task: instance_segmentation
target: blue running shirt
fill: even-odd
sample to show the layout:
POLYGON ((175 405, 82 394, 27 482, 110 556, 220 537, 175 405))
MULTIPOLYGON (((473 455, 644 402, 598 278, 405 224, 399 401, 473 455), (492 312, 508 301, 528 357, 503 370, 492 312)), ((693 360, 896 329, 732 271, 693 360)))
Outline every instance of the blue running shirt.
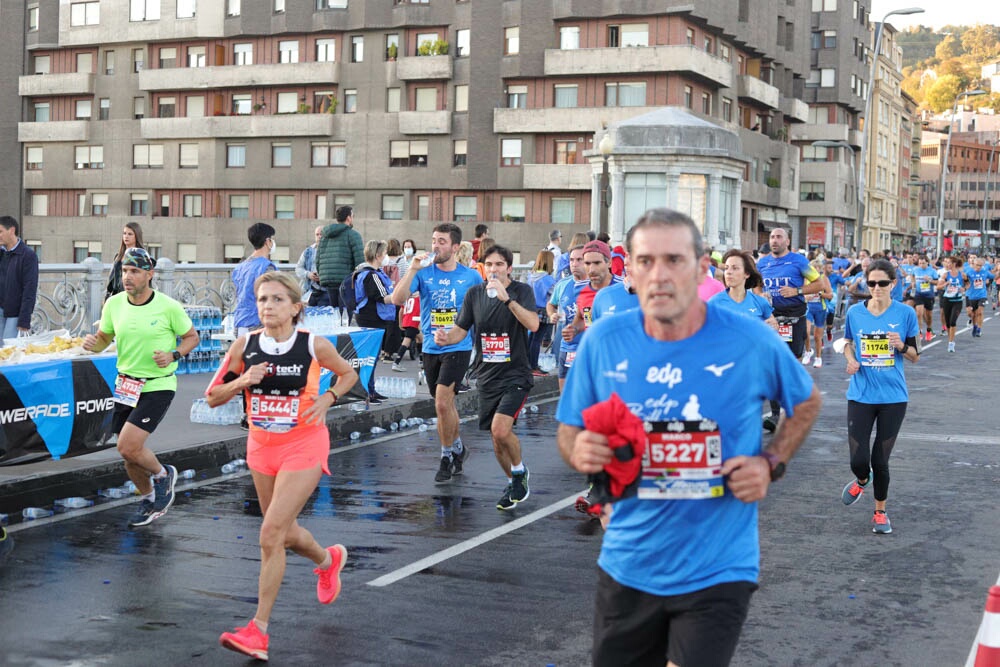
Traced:
POLYGON ((592 307, 592 317, 594 321, 606 316, 620 314, 639 307, 638 295, 628 291, 623 282, 616 282, 599 291, 594 299, 592 307))
POLYGON ((789 252, 780 258, 770 255, 760 258, 757 267, 763 278, 765 291, 770 295, 773 308, 777 314, 793 316, 804 314, 806 310, 804 296, 784 297, 780 295, 780 288, 788 286, 798 288, 803 287, 806 282, 812 282, 819 279, 819 274, 811 265, 805 256, 793 252, 789 252))
POLYGON ((466 293, 472 286, 483 282, 482 276, 476 271, 460 264, 453 271, 447 272, 442 270, 436 265, 421 269, 413 279, 411 290, 420 294, 420 305, 421 329, 424 338, 422 351, 432 354, 472 350, 473 340, 471 331, 460 341, 453 345, 441 347, 434 342, 434 330, 440 327, 449 328, 454 325, 466 293))
POLYGON ((912 272, 915 288, 915 294, 922 296, 934 296, 936 292, 936 286, 938 279, 938 272, 929 266, 925 268, 916 267, 912 272))
POLYGON ((965 296, 969 299, 987 299, 987 288, 988 282, 993 276, 984 269, 979 271, 973 270, 966 271, 966 275, 970 283, 970 285, 965 296))
POLYGON ((916 338, 919 332, 915 311, 912 307, 893 301, 889 308, 879 316, 872 315, 864 303, 859 303, 849 308, 845 321, 845 338, 853 341, 855 357, 861 364, 860 370, 851 377, 846 396, 848 400, 869 404, 880 404, 908 402, 908 392, 904 374, 902 353, 888 345, 886 337, 890 331, 897 332, 904 341, 911 337, 916 338))
POLYGON ((644 464, 643 490, 660 498, 628 498, 615 503, 600 555, 599 566, 621 584, 657 595, 679 595, 729 581, 756 581, 760 567, 756 503, 742 503, 727 490, 717 473, 720 462, 737 455, 757 455, 761 450, 761 401, 777 398, 789 414, 813 392, 813 380, 779 337, 763 323, 725 309, 713 300, 707 304, 707 320, 700 330, 687 339, 669 342, 652 339, 644 330, 641 308, 599 320, 580 345, 574 365, 570 369, 557 412, 557 421, 583 429, 582 411, 617 392, 633 413, 648 422, 656 447, 650 450, 661 462, 644 464), (648 474, 665 463, 676 463, 683 473, 648 474), (670 438, 689 437, 696 446, 662 444, 670 438))
POLYGON ((720 307, 735 312, 741 313, 757 319, 765 320, 771 317, 773 310, 769 302, 763 297, 748 291, 742 302, 736 302, 730 295, 728 290, 715 294, 709 301, 714 302, 720 307))

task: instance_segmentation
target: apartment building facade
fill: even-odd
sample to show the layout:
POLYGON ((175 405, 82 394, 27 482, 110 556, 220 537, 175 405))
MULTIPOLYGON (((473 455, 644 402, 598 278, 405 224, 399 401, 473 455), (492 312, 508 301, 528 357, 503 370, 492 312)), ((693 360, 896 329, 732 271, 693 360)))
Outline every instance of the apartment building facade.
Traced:
MULTIPOLYGON (((814 15, 807 3, 788 0, 716 0, 704 2, 621 0, 366 0, 266 0, 29 0, 21 3, 23 52, 16 66, 5 59, 3 68, 18 68, 20 166, 5 166, 21 183, 20 205, 26 236, 46 262, 113 256, 124 221, 140 221, 152 251, 185 262, 235 261, 246 255, 245 228, 253 220, 267 220, 279 230, 278 260, 295 260, 316 226, 328 220, 339 205, 352 204, 366 237, 426 238, 437 221, 456 221, 470 232, 477 222, 488 222, 496 237, 531 258, 554 225, 570 231, 594 227, 594 134, 603 127, 666 106, 678 106, 738 134, 746 157, 738 234, 726 244, 754 247, 774 224, 790 226, 800 202, 799 148, 790 142, 797 126, 830 124, 837 112, 820 123, 803 100, 811 84, 810 44, 802 36, 814 15)), ((625 175, 625 196, 656 204, 669 180, 656 170, 625 175)), ((689 213, 701 220, 712 213, 695 191, 689 213)))

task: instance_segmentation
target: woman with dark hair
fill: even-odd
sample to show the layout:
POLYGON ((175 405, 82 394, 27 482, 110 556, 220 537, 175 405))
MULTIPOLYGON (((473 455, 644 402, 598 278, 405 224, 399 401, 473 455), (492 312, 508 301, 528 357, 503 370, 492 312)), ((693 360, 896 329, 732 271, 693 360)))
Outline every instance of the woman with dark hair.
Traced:
POLYGON ((546 374, 540 368, 538 364, 542 343, 551 338, 552 324, 547 318, 546 305, 556 281, 553 275, 555 260, 554 254, 547 250, 541 250, 538 254, 532 270, 528 277, 527 283, 533 290, 540 324, 537 330, 529 333, 529 361, 534 375, 541 376, 546 374))
POLYGON ((387 241, 386 255, 383 261, 382 268, 383 272, 389 277, 393 284, 397 282, 400 276, 406 274, 400 271, 400 264, 403 259, 403 251, 399 240, 392 238, 387 241))
POLYGON ((726 290, 715 295, 710 299, 721 306, 763 320, 772 327, 777 328, 777 322, 773 315, 772 307, 766 298, 753 292, 755 288, 762 286, 763 281, 750 252, 732 249, 724 253, 722 269, 726 290))
POLYGON ((849 309, 845 321, 845 344, 846 371, 851 377, 846 396, 848 400, 848 434, 851 469, 856 478, 843 487, 842 500, 845 505, 852 505, 858 501, 866 488, 874 481, 875 512, 872 521, 872 531, 878 534, 889 534, 892 529, 885 511, 890 478, 888 460, 905 416, 908 399, 908 392, 903 369, 903 359, 916 363, 919 357, 916 341, 919 331, 915 312, 912 308, 892 299, 892 290, 896 277, 895 269, 889 261, 877 258, 866 268, 865 279, 872 297, 865 303, 859 303, 849 309), (874 444, 869 445, 873 426, 876 430, 874 444))
POLYGON ((144 249, 142 230, 138 222, 127 222, 123 229, 120 247, 114 258, 114 263, 107 283, 105 299, 124 290, 122 282, 122 258, 126 250, 135 247, 144 249))
POLYGON ((411 239, 407 239, 402 242, 402 255, 399 261, 399 272, 400 276, 406 275, 413 257, 416 252, 416 243, 411 239))
POLYGON ((942 318, 946 328, 948 339, 948 352, 955 353, 955 340, 958 317, 961 312, 965 293, 968 283, 968 278, 963 270, 963 261, 961 257, 955 256, 945 257, 945 264, 946 270, 939 280, 937 287, 941 294, 942 318))

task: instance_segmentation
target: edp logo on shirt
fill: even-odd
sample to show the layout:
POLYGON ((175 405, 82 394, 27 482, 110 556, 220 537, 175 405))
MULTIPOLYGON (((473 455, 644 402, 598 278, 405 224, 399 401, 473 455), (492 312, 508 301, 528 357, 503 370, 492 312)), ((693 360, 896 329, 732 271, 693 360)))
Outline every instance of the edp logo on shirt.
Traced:
POLYGON ((682 381, 682 372, 680 368, 675 368, 669 363, 662 367, 650 367, 647 372, 646 379, 647 383, 654 383, 667 384, 670 389, 682 381))

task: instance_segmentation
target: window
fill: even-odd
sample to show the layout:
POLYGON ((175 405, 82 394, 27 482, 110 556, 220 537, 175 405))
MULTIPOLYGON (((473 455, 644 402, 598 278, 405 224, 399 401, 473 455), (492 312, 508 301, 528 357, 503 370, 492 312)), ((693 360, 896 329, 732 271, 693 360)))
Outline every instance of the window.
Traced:
POLYGON ((425 221, 429 220, 430 212, 430 197, 427 195, 417 195, 417 219, 421 221, 425 221))
POLYGON ((313 142, 311 145, 311 167, 322 167, 347 166, 346 145, 344 142, 313 142))
POLYGON ((501 216, 502 220, 510 222, 524 222, 525 218, 525 197, 501 197, 501 216))
POLYGON ((837 0, 812 0, 812 12, 833 12, 837 11, 837 0))
POLYGON ((89 169, 104 169, 103 146, 75 146, 74 168, 78 170, 89 169))
POLYGON ((37 31, 38 29, 39 8, 37 7, 30 7, 28 10, 28 31, 31 32, 37 31))
POLYGON ((157 117, 162 118, 172 118, 176 116, 176 98, 171 96, 169 97, 160 97, 157 101, 157 117))
POLYGON ((461 29, 456 31, 456 57, 468 57, 470 54, 471 41, 470 43, 470 29, 461 29))
POLYGON ((321 219, 328 218, 327 207, 327 195, 315 195, 315 217, 321 219))
POLYGON ((227 144, 227 159, 226 164, 227 168, 242 168, 246 166, 246 144, 227 144))
POLYGON ((327 90, 325 91, 315 91, 313 94, 313 108, 316 113, 329 113, 336 97, 336 92, 332 90, 327 90))
POLYGON ((437 104, 437 88, 417 88, 415 92, 415 111, 436 111, 438 107, 437 104))
POLYGON ((415 55, 429 55, 429 52, 434 43, 439 39, 439 35, 435 31, 430 33, 417 33, 415 41, 417 50, 415 55), (427 53, 422 54, 421 51, 422 47, 427 53))
POLYGON ((516 109, 514 108, 526 109, 527 89, 527 85, 509 85, 507 89, 507 108, 516 109))
POLYGON ((690 109, 693 108, 692 105, 693 91, 690 86, 684 85, 684 106, 690 109))
POLYGON ((404 199, 403 195, 382 195, 381 202, 381 219, 386 220, 402 220, 404 199))
POLYGON ((820 82, 820 71, 816 69, 811 69, 809 75, 805 82, 805 87, 818 87, 820 82))
POLYGON ((609 47, 616 48, 620 46, 620 25, 608 25, 608 31, 607 46, 609 47))
POLYGON ((292 155, 292 148, 290 143, 272 143, 272 168, 287 168, 291 167, 292 155))
POLYGON ((231 264, 237 264, 242 260, 243 252, 243 246, 239 244, 224 244, 224 263, 231 264))
POLYGON ((48 214, 47 210, 48 198, 48 194, 31 194, 31 214, 37 216, 47 216, 48 214))
POLYGON ((291 219, 295 217, 295 197, 292 195, 277 195, 274 197, 275 213, 275 219, 291 219))
POLYGON ((253 45, 250 43, 236 43, 233 48, 233 60, 235 65, 253 65, 253 45))
POLYGON ((574 108, 578 106, 578 85, 574 84, 556 84, 554 90, 554 106, 557 108, 574 108))
POLYGON ((554 198, 551 200, 550 213, 550 223, 557 224, 573 224, 575 213, 575 200, 571 198, 554 198))
POLYGON ((199 153, 198 144, 194 143, 181 143, 179 146, 179 167, 183 169, 190 168, 197 168, 199 165, 199 153))
POLYGON ((457 84, 455 87, 455 105, 454 110, 457 112, 468 112, 468 94, 469 86, 466 84, 457 84))
POLYGON ((724 97, 722 102, 723 108, 722 114, 723 118, 726 122, 732 122, 732 100, 724 97))
POLYGON ((159 56, 159 68, 171 68, 176 66, 177 53, 177 49, 173 47, 161 47, 158 52, 159 56))
POLYGON ((691 28, 686 28, 686 43, 689 45, 693 45, 695 40, 695 31, 691 28))
POLYGON ((522 143, 521 139, 501 139, 501 166, 521 166, 521 153, 522 143))
POLYGON ((77 100, 75 103, 75 119, 79 120, 84 119, 90 119, 92 115, 92 100, 77 100))
POLYGON ((648 46, 648 24, 625 24, 621 26, 621 46, 625 47, 648 46))
POLYGON ((285 10, 285 0, 274 0, 274 13, 283 13, 285 10))
POLYGON ((176 7, 176 18, 193 18, 196 14, 196 0, 177 0, 176 7))
POLYGON ((296 92, 279 92, 277 95, 277 113, 281 114, 296 113, 298 100, 296 92))
POLYGON ((130 0, 130 11, 129 20, 133 22, 159 20, 160 18, 160 0, 130 0))
POLYGON ((400 88, 388 88, 386 92, 386 111, 390 113, 395 113, 400 111, 401 99, 400 88))
POLYGON ((706 35, 703 42, 704 47, 704 51, 711 54, 713 50, 713 42, 712 38, 706 35))
POLYGON ((226 9, 226 15, 231 17, 232 16, 239 16, 241 13, 241 0, 227 0, 226 9))
POLYGON ((202 195, 198 194, 185 194, 182 199, 183 203, 183 217, 202 217, 202 195))
POLYGON ((836 70, 832 68, 825 68, 820 70, 820 87, 831 87, 835 86, 836 70))
POLYGON ((48 122, 50 118, 50 104, 47 102, 34 103, 34 122, 48 122))
POLYGON ((133 70, 136 74, 144 69, 145 51, 141 48, 137 48, 132 50, 133 70))
POLYGON ((93 54, 88 52, 86 53, 80 53, 76 54, 76 72, 81 73, 91 73, 94 71, 93 64, 93 54))
POLYGON ((390 141, 390 167, 427 167, 428 141, 390 141))
POLYGON ((637 82, 633 83, 605 83, 605 89, 606 95, 605 106, 618 106, 622 107, 635 106, 644 106, 646 103, 646 86, 645 82, 637 82))
POLYGON ((827 49, 835 49, 837 45, 837 34, 835 30, 827 30, 822 33, 823 42, 822 40, 822 48, 827 49))
POLYGON ((163 168, 163 145, 155 144, 138 144, 133 146, 133 168, 163 168))
POLYGON ((680 174, 678 179, 677 192, 677 210, 689 216, 696 224, 700 230, 705 230, 707 199, 707 177, 703 174, 680 174))
POLYGON ((364 40, 363 36, 351 36, 351 51, 350 62, 355 63, 363 62, 364 52, 364 40))
POLYGON ((573 140, 557 140, 555 143, 555 164, 575 164, 577 161, 577 142, 573 140))
POLYGON ((348 0, 316 0, 316 9, 328 9, 337 8, 346 9, 348 6, 348 0))
POLYGON ((809 145, 805 145, 801 147, 801 160, 805 162, 820 162, 827 161, 828 149, 824 147, 817 147, 809 145))
POLYGON ((111 50, 104 51, 104 71, 105 75, 113 75, 115 71, 115 51, 111 50))
POLYGON ((145 216, 149 215, 149 198, 148 194, 130 193, 130 215, 139 216, 145 216))
POLYGON ((298 40, 282 40, 278 42, 279 52, 279 63, 297 63, 299 60, 299 44, 298 40))
POLYGON ((187 66, 193 68, 199 68, 206 67, 206 46, 191 46, 187 48, 187 66))
POLYGON ((230 218, 244 219, 249 217, 249 195, 231 195, 229 199, 230 218))
POLYGON ((97 259, 101 259, 102 245, 100 241, 74 241, 74 262, 79 263, 88 257, 93 257, 97 259))
POLYGON ((825 183, 821 182, 806 182, 804 181, 800 183, 800 201, 825 201, 825 183))
POLYGON ((453 143, 453 166, 458 167, 463 167, 467 165, 467 140, 455 140, 453 143))
POLYGON ((399 35, 395 33, 385 35, 385 60, 394 60, 398 57, 399 47, 399 35))
POLYGON ((336 40, 331 38, 324 38, 316 40, 316 62, 335 62, 336 58, 336 40))
POLYGON ((648 209, 666 206, 667 188, 667 175, 662 173, 626 173, 624 184, 624 219, 626 223, 625 231, 633 225, 642 215, 648 209))
POLYGON ((205 117, 205 97, 200 95, 196 96, 190 96, 185 99, 185 116, 190 118, 201 117, 205 117))
POLYGON ((712 115, 712 98, 710 93, 704 92, 702 95, 702 113, 706 115, 712 115))
POLYGON ((357 113, 357 89, 344 89, 344 113, 357 113))
POLYGON ((454 215, 454 221, 459 222, 468 222, 477 220, 477 198, 474 196, 455 196, 453 201, 454 215))
POLYGON ((94 1, 73 3, 71 7, 70 26, 73 27, 89 25, 98 25, 100 22, 100 4, 99 0, 94 1))
POLYGON ((565 50, 573 50, 579 48, 579 40, 580 30, 579 26, 560 27, 560 49, 565 50))
POLYGON ((26 170, 41 170, 43 167, 43 147, 39 146, 29 147, 26 148, 26 170))
POLYGON ((334 197, 334 211, 342 206, 355 206, 355 199, 353 194, 336 194, 334 197))
POLYGON ((729 45, 725 44, 721 44, 719 50, 719 56, 724 60, 731 63, 731 50, 729 45))
POLYGON ((50 73, 51 63, 51 57, 47 55, 43 56, 35 56, 34 61, 34 74, 46 74, 50 73))
POLYGON ((514 55, 519 53, 519 27, 510 27, 505 29, 505 55, 514 55))
MULTIPOLYGON (((250 115, 252 111, 252 98, 250 94, 234 94, 232 100, 232 113, 235 115, 250 115)), ((294 106, 295 97, 294 93, 287 93, 291 98, 294 106)), ((280 109, 280 103, 278 113, 283 113, 280 109)), ((282 94, 279 93, 279 102, 282 94)))

